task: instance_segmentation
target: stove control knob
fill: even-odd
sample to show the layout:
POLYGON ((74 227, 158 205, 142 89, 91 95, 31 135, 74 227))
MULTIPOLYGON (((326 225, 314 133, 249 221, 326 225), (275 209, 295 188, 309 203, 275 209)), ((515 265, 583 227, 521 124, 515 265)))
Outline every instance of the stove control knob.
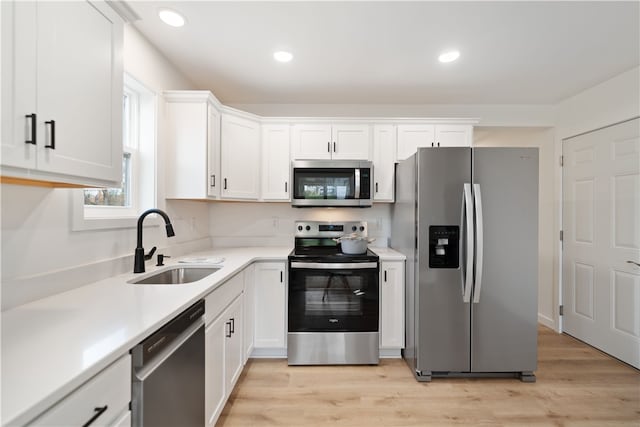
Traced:
POLYGON ((300 225, 296 228, 300 231, 304 230, 302 229, 304 228, 300 225))
POLYGON ((360 226, 359 228, 361 232, 365 230, 365 227, 364 226, 360 226))
POLYGON ((354 233, 357 229, 357 227, 356 226, 352 226, 352 230, 354 233))
POLYGON ((306 231, 310 231, 311 227, 308 225, 305 227, 306 231))

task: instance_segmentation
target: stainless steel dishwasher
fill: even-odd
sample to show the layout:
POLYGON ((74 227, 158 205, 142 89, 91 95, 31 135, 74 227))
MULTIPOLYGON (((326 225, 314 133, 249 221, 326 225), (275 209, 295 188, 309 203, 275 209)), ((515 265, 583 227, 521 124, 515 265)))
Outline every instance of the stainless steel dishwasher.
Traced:
POLYGON ((139 427, 179 426, 184 427, 194 426, 201 427, 205 424, 205 362, 204 321, 205 303, 200 300, 132 349, 133 372, 132 391, 132 426, 139 427))

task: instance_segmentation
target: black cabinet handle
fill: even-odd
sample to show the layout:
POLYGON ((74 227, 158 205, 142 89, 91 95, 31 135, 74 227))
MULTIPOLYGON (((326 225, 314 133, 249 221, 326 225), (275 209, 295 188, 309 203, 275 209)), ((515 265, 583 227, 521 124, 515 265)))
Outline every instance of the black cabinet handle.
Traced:
POLYGON ((216 183, 215 185, 215 174, 213 175, 211 175, 211 187, 215 187, 216 183))
POLYGON ((327 150, 330 154, 331 151, 330 146, 330 142, 328 142, 327 145, 327 150))
POLYGON ((37 131, 37 116, 36 113, 34 113, 24 116, 31 119, 31 140, 25 140, 25 143, 30 144, 36 145, 37 131))
POLYGON ((98 407, 94 408, 95 413, 92 418, 91 418, 81 427, 87 427, 89 426, 99 417, 108 409, 108 405, 106 405, 102 407, 98 407))
POLYGON ((231 334, 235 333, 235 319, 233 318, 230 319, 231 325, 231 334))
POLYGON ((434 147, 434 143, 432 141, 431 146, 434 147))
POLYGON ((223 189, 225 189, 226 191, 227 187, 227 178, 224 178, 223 181, 223 189))
POLYGON ((384 282, 387 282, 387 272, 388 271, 384 270, 384 282))
MULTIPOLYGON (((228 326, 228 331, 229 332, 225 332, 225 336, 228 338, 230 338, 232 333, 231 330, 231 322, 225 322, 225 325, 228 326)), ((227 331, 227 328, 225 328, 226 329, 227 331)))
POLYGON ((280 282, 283 283, 283 273, 284 272, 280 271, 280 282))
POLYGON ((336 151, 336 142, 333 142, 333 150, 335 154, 336 151))
POLYGON ((49 121, 45 121, 45 124, 49 124, 51 128, 51 141, 50 145, 45 145, 45 148, 48 148, 55 149, 55 120, 51 120, 49 121))
POLYGON ((287 182, 283 183, 285 184, 285 193, 289 192, 288 191, 288 184, 287 182))
POLYGON ((440 143, 438 141, 437 146, 440 147, 440 143))
POLYGON ((378 182, 376 182, 375 185, 375 191, 377 194, 379 190, 378 189, 378 182))

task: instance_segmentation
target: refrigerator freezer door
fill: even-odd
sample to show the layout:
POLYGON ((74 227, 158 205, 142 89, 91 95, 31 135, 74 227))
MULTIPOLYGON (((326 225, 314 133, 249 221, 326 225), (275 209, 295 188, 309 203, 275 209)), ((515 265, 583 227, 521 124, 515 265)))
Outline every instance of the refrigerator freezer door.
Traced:
POLYGON ((538 150, 534 148, 473 148, 473 181, 480 186, 482 194, 482 231, 484 238, 483 247, 475 250, 483 253, 481 294, 473 297, 480 302, 472 304, 471 367, 472 372, 522 372, 535 370, 537 357, 538 219, 538 150))
POLYGON ((415 311, 417 363, 417 370, 424 373, 451 371, 465 372, 470 370, 470 304, 463 301, 461 266, 466 263, 466 240, 462 232, 458 233, 460 241, 457 246, 461 253, 460 265, 456 268, 429 268, 429 229, 433 226, 455 226, 460 230, 464 229, 460 212, 463 208, 461 196, 465 183, 471 183, 471 148, 422 148, 418 150, 417 175, 417 227, 418 239, 416 279, 415 311))

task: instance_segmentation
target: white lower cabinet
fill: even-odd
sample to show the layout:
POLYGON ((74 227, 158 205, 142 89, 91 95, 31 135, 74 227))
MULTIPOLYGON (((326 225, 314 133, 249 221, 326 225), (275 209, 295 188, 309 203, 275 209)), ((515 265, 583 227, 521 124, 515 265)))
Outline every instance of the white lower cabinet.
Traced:
POLYGON ((254 348, 259 349, 285 349, 286 343, 286 262, 260 262, 255 264, 255 327, 254 348))
POLYGON ((205 299, 205 319, 205 418, 208 426, 214 426, 243 368, 245 353, 243 343, 243 296, 245 273, 241 271, 208 295, 205 299))
POLYGON ((119 426, 130 425, 129 403, 131 399, 131 356, 127 354, 96 375, 28 425, 35 426, 59 426, 88 425, 89 423, 93 426, 119 426), (126 414, 129 414, 129 424, 126 424, 126 414))
POLYGON ((380 276, 380 348, 385 349, 399 349, 404 348, 404 332, 405 328, 404 309, 405 261, 381 261, 380 276))

